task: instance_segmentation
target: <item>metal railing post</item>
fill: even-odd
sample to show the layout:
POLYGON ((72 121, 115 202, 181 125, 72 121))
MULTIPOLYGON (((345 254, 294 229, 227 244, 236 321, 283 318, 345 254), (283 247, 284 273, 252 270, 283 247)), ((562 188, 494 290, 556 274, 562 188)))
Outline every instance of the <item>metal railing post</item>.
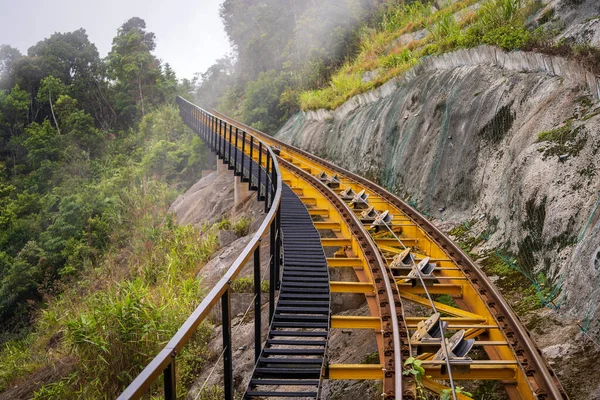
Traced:
POLYGON ((261 336, 261 279, 260 256, 260 241, 258 246, 254 252, 254 296, 255 294, 254 303, 254 316, 255 331, 254 335, 255 347, 255 363, 260 356, 261 352, 262 337, 261 336))
POLYGON ((166 400, 176 400, 177 396, 176 387, 176 378, 175 361, 175 357, 173 353, 171 363, 165 368, 164 373, 164 395, 166 400))
POLYGON ((216 121, 215 117, 211 117, 211 128, 212 144, 212 148, 213 152, 217 153, 216 148, 217 135, 216 130, 216 121))
POLYGON ((228 143, 229 149, 229 165, 228 169, 230 170, 234 169, 235 162, 232 157, 232 151, 233 147, 232 142, 232 137, 233 127, 234 126, 230 125, 229 134, 229 139, 228 143))
POLYGON ((223 146, 223 163, 225 164, 227 163, 225 157, 225 151, 227 148, 227 144, 225 140, 227 133, 227 122, 223 121, 223 126, 221 129, 221 146, 223 146))
POLYGON ((264 212, 266 213, 270 210, 269 203, 270 192, 269 188, 270 174, 271 161, 271 157, 270 152, 267 152, 265 180, 265 203, 264 212))
POLYGON ((257 183, 258 189, 258 200, 260 201, 264 199, 264 198, 261 194, 261 185, 262 165, 262 152, 263 148, 262 145, 262 141, 259 141, 259 145, 258 164, 257 183))
POLYGON ((249 164, 249 177, 248 190, 252 190, 252 168, 253 156, 254 136, 250 136, 250 145, 249 164))
POLYGON ((224 369, 224 375, 223 379, 224 389, 224 398, 227 400, 233 400, 233 379, 231 330, 231 317, 230 312, 231 308, 230 297, 230 287, 224 293, 221 299, 222 307, 222 318, 223 340, 224 353, 223 357, 224 369))
POLYGON ((241 173, 240 182, 244 182, 245 177, 244 176, 244 169, 245 153, 246 131, 242 131, 241 158, 241 173))
POLYGON ((218 136, 218 151, 217 151, 220 157, 221 156, 224 160, 224 155, 222 152, 223 143, 222 136, 222 125, 223 121, 219 119, 218 122, 218 132, 217 130, 218 136))
POLYGON ((236 163, 236 167, 234 171, 234 175, 239 177, 239 173, 237 168, 238 164, 238 156, 239 150, 238 148, 239 132, 238 128, 236 126, 235 148, 237 150, 235 151, 236 163))

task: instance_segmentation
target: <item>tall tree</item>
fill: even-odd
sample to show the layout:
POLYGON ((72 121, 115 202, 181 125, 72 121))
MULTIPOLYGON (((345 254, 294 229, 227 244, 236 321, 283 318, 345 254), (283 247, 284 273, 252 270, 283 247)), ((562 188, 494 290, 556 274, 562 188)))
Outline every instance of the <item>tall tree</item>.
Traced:
POLYGON ((72 32, 62 33, 55 33, 48 38, 44 39, 28 49, 28 55, 36 61, 43 76, 51 75, 60 80, 66 85, 71 87, 70 94, 77 99, 82 108, 94 116, 100 126, 107 128, 113 124, 116 116, 109 99, 105 67, 94 44, 90 42, 85 29, 80 29, 72 32))
POLYGON ((5 44, 0 46, 0 90, 6 90, 10 89, 13 85, 12 76, 14 68, 15 62, 22 57, 21 52, 17 49, 5 44))
POLYGON ((161 100, 160 93, 156 86, 161 77, 160 62, 152 53, 155 47, 154 34, 146 31, 146 24, 144 20, 137 17, 132 17, 119 28, 117 35, 113 40, 112 48, 107 58, 108 69, 110 76, 115 82, 117 108, 124 117, 130 120, 135 119, 145 114, 149 106, 161 100))

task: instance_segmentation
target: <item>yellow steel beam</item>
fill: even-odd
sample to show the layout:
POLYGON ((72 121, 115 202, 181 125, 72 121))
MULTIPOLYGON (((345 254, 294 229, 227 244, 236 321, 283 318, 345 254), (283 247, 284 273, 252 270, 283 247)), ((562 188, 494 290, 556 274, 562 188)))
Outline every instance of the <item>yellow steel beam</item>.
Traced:
MULTIPOLYGON (((444 390, 450 390, 452 389, 426 376, 422 378, 421 382, 425 388, 438 394, 440 394, 444 390)), ((460 393, 456 393, 457 400, 468 400, 473 398, 467 396, 460 393)))
POLYGON ((321 242, 323 247, 332 247, 351 246, 352 244, 352 240, 347 238, 321 238, 321 242))
MULTIPOLYGON (((513 365, 473 365, 467 370, 463 371, 462 369, 456 368, 452 369, 453 378, 456 380, 505 380, 514 381, 516 378, 516 371, 519 366, 515 364, 513 365)), ((433 379, 448 379, 448 374, 441 374, 441 370, 440 366, 426 365, 424 360, 422 365, 425 370, 425 375, 429 376, 433 379)))
MULTIPOLYGON (((453 317, 442 317, 441 320, 449 322, 448 329, 487 329, 498 328, 497 325, 487 324, 482 324, 480 320, 473 319, 469 318, 453 317)), ((409 329, 416 329, 418 322, 425 320, 428 317, 406 317, 405 320, 406 324, 409 329)))
POLYGON ((398 254, 402 253, 403 249, 397 247, 393 247, 380 244, 378 244, 379 249, 383 252, 386 252, 394 254, 398 254))
MULTIPOLYGON (((457 296, 462 296, 462 286, 453 284, 434 284, 427 287, 429 294, 447 294, 457 296)), ((397 285, 401 293, 423 294, 426 292, 422 286, 417 286, 413 287, 408 283, 398 283, 397 285)))
POLYGON ((348 282, 334 281, 330 281, 330 291, 334 293, 361 293, 365 294, 374 293, 375 291, 373 284, 368 282, 348 282))
POLYGON ((333 257, 335 258, 327 258, 327 263, 329 267, 363 267, 364 263, 363 259, 357 258, 333 257))
POLYGON ((326 230, 324 229, 331 230, 340 230, 340 223, 338 222, 313 222, 313 226, 314 225, 316 229, 321 229, 326 230))
POLYGON ((328 379, 333 380, 381 380, 383 377, 383 365, 379 364, 329 364, 328 369, 328 379))
MULTIPOLYGON (((376 238, 375 241, 376 243, 379 247, 384 246, 388 247, 397 246, 402 246, 402 245, 397 239, 393 238, 376 238)), ((405 244, 409 243, 410 245, 414 245, 414 244, 419 242, 421 240, 417 238, 405 237, 399 237, 400 241, 405 244)))
MULTIPOLYGON (((450 280, 465 281, 469 280, 466 277, 462 276, 452 276, 436 275, 433 275, 429 276, 423 276, 423 279, 425 282, 433 280, 450 280)), ((418 277, 414 277, 406 275, 401 275, 399 276, 395 276, 395 278, 398 282, 403 283, 406 279, 411 280, 415 280, 420 283, 420 279, 418 277)))
POLYGON ((316 205, 317 200, 315 199, 317 198, 311 197, 299 196, 299 198, 304 204, 309 205, 316 205))
POLYGON ((329 209, 325 208, 308 208, 309 215, 329 216, 329 209))
MULTIPOLYGON (((480 347, 487 346, 509 346, 508 342, 504 341, 474 341, 473 345, 476 346, 482 346, 480 347)), ((424 344, 420 342, 415 342, 411 341, 411 346, 418 346, 424 344)), ((441 343, 438 344, 441 346, 441 343)))
POLYGON ((331 316, 331 328, 344 329, 373 329, 379 331, 381 330, 381 320, 379 317, 361 316, 331 316))
MULTIPOLYGON (((454 307, 434 301, 434 305, 439 312, 443 312, 449 314, 453 316, 465 317, 484 322, 487 321, 485 317, 477 314, 462 310, 458 308, 454 307)), ((401 292, 401 297, 412 302, 429 307, 432 306, 431 305, 428 299, 411 293, 401 292)))

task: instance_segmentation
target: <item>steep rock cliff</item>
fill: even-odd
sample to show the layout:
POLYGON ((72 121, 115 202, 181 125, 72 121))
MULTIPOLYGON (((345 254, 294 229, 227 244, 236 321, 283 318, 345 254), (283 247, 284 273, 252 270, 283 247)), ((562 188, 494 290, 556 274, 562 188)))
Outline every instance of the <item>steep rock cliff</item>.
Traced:
MULTIPOLYGON (((556 293, 552 304, 590 323, 598 313, 600 274, 598 203, 600 184, 597 174, 600 166, 600 124, 597 77, 577 64, 560 58, 520 52, 507 53, 488 47, 480 47, 425 60, 403 77, 389 82, 375 91, 355 97, 333 112, 323 110, 296 114, 277 134, 278 138, 314 153, 373 180, 410 201, 446 228, 468 220, 472 230, 486 233, 484 243, 474 250, 502 249, 518 258, 528 254, 534 276, 543 273, 556 293)), ((598 329, 592 322, 589 329, 598 329)))

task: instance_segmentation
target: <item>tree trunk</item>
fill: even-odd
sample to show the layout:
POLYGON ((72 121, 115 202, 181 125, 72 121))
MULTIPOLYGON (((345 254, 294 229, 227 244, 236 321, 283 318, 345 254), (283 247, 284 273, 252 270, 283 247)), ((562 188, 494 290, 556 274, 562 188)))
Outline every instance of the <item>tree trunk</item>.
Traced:
POLYGON ((142 91, 141 80, 138 75, 138 84, 140 99, 141 103, 142 115, 145 116, 145 111, 143 95, 142 91))
POLYGON ((54 112, 53 107, 51 96, 51 92, 49 89, 49 100, 51 111, 52 116, 59 136, 60 135, 61 135, 60 129, 54 112))

